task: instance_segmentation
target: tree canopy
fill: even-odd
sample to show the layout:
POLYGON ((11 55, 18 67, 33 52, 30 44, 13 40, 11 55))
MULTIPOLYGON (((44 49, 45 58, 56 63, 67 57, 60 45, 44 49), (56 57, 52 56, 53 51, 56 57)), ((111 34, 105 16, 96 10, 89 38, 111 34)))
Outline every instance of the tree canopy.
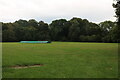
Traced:
POLYGON ((21 19, 12 23, 2 23, 3 39, 3 41, 21 41, 26 40, 24 41, 33 40, 44 40, 61 41, 69 41, 86 42, 117 42, 119 41, 118 38, 115 37, 119 35, 116 34, 117 27, 116 26, 116 22, 109 21, 105 21, 98 24, 90 22, 86 19, 83 19, 75 17, 70 20, 62 19, 52 21, 52 23, 50 24, 45 23, 42 21, 37 22, 37 21, 33 19, 28 20, 23 20, 21 19))
POLYGON ((116 3, 113 4, 113 6, 115 9, 116 16, 117 20, 117 24, 116 29, 115 27, 113 33, 115 33, 114 36, 115 37, 117 38, 117 42, 120 42, 120 35, 119 37, 120 31, 120 0, 116 0, 116 3))

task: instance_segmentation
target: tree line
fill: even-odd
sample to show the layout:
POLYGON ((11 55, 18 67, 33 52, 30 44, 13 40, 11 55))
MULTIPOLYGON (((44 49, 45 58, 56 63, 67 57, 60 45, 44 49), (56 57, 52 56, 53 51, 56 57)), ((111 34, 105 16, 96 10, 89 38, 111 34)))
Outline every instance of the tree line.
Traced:
POLYGON ((12 23, 2 23, 2 41, 7 41, 5 42, 14 41, 31 41, 35 40, 36 41, 41 40, 58 41, 64 41, 81 42, 120 42, 120 40, 118 38, 118 34, 116 32, 118 29, 116 22, 109 21, 105 21, 98 24, 90 22, 86 19, 83 19, 74 17, 70 20, 62 19, 52 21, 52 23, 50 24, 48 24, 42 21, 37 22, 35 19, 31 19, 27 21, 28 20, 23 20, 21 19, 12 23))

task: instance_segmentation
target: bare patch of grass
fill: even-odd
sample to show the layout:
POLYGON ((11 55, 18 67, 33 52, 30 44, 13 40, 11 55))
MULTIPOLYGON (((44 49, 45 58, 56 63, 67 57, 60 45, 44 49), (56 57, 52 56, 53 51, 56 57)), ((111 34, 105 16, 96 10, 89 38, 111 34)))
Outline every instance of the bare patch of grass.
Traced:
POLYGON ((19 65, 10 67, 10 68, 17 69, 29 68, 34 67, 39 67, 44 65, 42 64, 36 64, 32 65, 19 65))

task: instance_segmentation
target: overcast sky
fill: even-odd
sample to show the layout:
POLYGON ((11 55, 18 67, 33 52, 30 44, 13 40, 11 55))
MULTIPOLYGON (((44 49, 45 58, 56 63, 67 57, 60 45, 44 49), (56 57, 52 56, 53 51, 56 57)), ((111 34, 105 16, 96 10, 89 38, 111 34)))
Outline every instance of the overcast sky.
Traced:
POLYGON ((68 20, 72 18, 73 17, 79 17, 83 19, 88 19, 89 21, 97 23, 107 20, 115 21, 114 14, 115 16, 114 10, 112 6, 113 0, 0 0, 0 22, 13 22, 20 19, 24 19, 27 20, 32 19, 36 19, 38 21, 42 20, 48 23, 51 23, 52 20, 60 19, 63 18, 68 20))

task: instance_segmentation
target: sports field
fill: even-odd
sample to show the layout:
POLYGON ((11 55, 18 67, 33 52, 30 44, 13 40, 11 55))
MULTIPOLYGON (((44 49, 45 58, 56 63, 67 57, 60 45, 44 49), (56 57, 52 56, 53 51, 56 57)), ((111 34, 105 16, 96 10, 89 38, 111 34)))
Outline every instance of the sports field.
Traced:
POLYGON ((70 42, 53 42, 51 43, 46 44, 42 44, 22 43, 4 43, 2 44, 3 48, 3 57, 2 55, 3 61, 3 78, 117 78, 118 72, 118 56, 117 52, 118 44, 116 43, 90 43, 70 42))

